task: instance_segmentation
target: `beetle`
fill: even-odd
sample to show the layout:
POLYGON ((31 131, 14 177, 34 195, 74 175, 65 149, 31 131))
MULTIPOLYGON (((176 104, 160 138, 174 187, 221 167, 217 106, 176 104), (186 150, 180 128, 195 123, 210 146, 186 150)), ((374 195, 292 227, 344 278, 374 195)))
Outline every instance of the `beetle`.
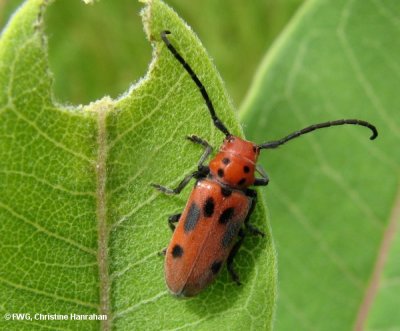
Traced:
POLYGON ((297 137, 318 129, 347 124, 364 126, 372 131, 371 140, 375 139, 378 135, 376 127, 368 122, 356 119, 343 119, 315 124, 294 132, 278 140, 257 144, 232 135, 217 115, 206 89, 190 66, 171 43, 167 36, 171 32, 166 30, 161 32, 161 39, 172 54, 188 73, 197 86, 205 101, 215 127, 224 134, 225 138, 219 151, 208 165, 203 165, 214 149, 207 141, 195 135, 187 137, 191 142, 203 146, 204 151, 198 163, 197 170, 187 176, 173 189, 156 184, 151 184, 154 188, 168 195, 179 194, 186 185, 194 178, 196 182, 182 213, 170 216, 168 222, 173 234, 172 238, 165 252, 165 281, 171 293, 180 297, 188 297, 195 296, 213 282, 225 263, 233 281, 240 285, 240 279, 233 266, 233 260, 244 240, 246 233, 264 237, 264 233, 252 225, 249 221, 257 200, 257 191, 248 187, 255 186, 266 186, 269 181, 267 174, 257 164, 257 159, 261 150, 266 149, 274 149, 297 137), (255 177, 256 172, 260 174, 260 178, 255 177))

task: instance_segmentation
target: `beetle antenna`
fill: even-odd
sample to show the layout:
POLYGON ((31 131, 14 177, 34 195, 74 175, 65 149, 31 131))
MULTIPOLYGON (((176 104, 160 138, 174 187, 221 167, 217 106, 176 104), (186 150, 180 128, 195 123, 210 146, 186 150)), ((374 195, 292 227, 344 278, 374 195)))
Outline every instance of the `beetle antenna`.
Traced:
POLYGON ((312 125, 308 127, 301 129, 303 130, 296 131, 278 140, 267 142, 257 146, 261 149, 271 149, 276 148, 281 145, 304 134, 311 132, 318 129, 347 124, 364 126, 368 128, 372 131, 372 135, 369 140, 374 140, 378 136, 378 132, 375 126, 366 121, 354 119, 342 119, 340 120, 330 121, 312 125))
POLYGON ((222 122, 217 116, 215 110, 207 92, 206 89, 197 76, 193 70, 189 65, 170 42, 166 35, 171 34, 171 32, 167 30, 161 32, 161 37, 167 47, 178 61, 181 63, 184 68, 189 74, 192 79, 196 84, 200 91, 204 99, 209 110, 210 114, 215 126, 222 132, 227 136, 230 136, 231 134, 222 122))

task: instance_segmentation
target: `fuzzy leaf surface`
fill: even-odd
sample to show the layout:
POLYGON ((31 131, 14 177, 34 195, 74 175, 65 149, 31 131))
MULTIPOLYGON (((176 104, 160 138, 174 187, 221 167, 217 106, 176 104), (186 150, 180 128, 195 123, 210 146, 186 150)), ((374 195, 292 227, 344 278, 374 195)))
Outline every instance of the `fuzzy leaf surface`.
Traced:
POLYGON ((242 134, 221 79, 201 44, 190 29, 172 10, 159 0, 147 1, 142 15, 146 33, 153 46, 153 58, 146 77, 118 99, 104 98, 86 106, 65 107, 53 99, 51 74, 48 68, 46 39, 43 34, 43 21, 47 0, 29 0, 14 16, 1 36, 0 45, 0 254, 0 313, 17 312, 52 314, 109 314, 108 321, 0 321, 0 328, 10 330, 28 330, 46 328, 84 330, 136 330, 208 330, 212 328, 240 330, 244 324, 255 330, 271 328, 275 297, 275 254, 263 203, 259 204, 251 221, 267 233, 266 239, 248 238, 237 259, 236 266, 244 286, 236 287, 224 270, 216 283, 197 297, 188 301, 175 299, 167 292, 163 278, 163 259, 157 255, 168 243, 171 236, 166 220, 168 215, 179 212, 184 208, 190 187, 177 197, 163 196, 149 185, 154 182, 173 187, 189 172, 194 171, 202 150, 185 139, 185 135, 196 134, 218 147, 223 137, 213 126, 201 95, 188 75, 160 41, 160 32, 165 29, 172 30, 171 40, 190 63, 206 86, 220 116, 233 133, 242 134))

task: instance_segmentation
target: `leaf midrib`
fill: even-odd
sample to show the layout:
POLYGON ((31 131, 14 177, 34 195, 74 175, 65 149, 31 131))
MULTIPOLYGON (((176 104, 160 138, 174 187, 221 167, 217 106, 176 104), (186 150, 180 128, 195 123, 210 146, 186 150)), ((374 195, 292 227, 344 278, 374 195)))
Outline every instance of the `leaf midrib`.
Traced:
POLYGON ((107 176, 106 171, 107 149, 107 141, 106 124, 107 110, 110 108, 111 100, 106 97, 93 107, 97 111, 98 133, 97 141, 98 147, 98 152, 96 164, 96 197, 97 205, 96 209, 98 232, 98 250, 97 255, 99 271, 99 282, 100 286, 99 290, 100 300, 100 308, 99 314, 108 316, 106 319, 101 321, 101 330, 111 330, 110 288, 110 282, 108 270, 108 241, 109 233, 107 225, 106 185, 107 176))

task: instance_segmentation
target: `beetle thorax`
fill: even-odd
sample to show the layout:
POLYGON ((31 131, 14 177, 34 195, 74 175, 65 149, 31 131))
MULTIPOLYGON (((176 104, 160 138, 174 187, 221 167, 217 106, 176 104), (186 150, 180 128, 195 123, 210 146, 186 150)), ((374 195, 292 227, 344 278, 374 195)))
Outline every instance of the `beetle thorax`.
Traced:
POLYGON ((210 174, 220 182, 236 189, 244 189, 253 184, 255 179, 255 169, 259 151, 256 145, 251 142, 232 136, 230 136, 224 140, 223 144, 219 152, 216 156, 210 163, 210 174))

